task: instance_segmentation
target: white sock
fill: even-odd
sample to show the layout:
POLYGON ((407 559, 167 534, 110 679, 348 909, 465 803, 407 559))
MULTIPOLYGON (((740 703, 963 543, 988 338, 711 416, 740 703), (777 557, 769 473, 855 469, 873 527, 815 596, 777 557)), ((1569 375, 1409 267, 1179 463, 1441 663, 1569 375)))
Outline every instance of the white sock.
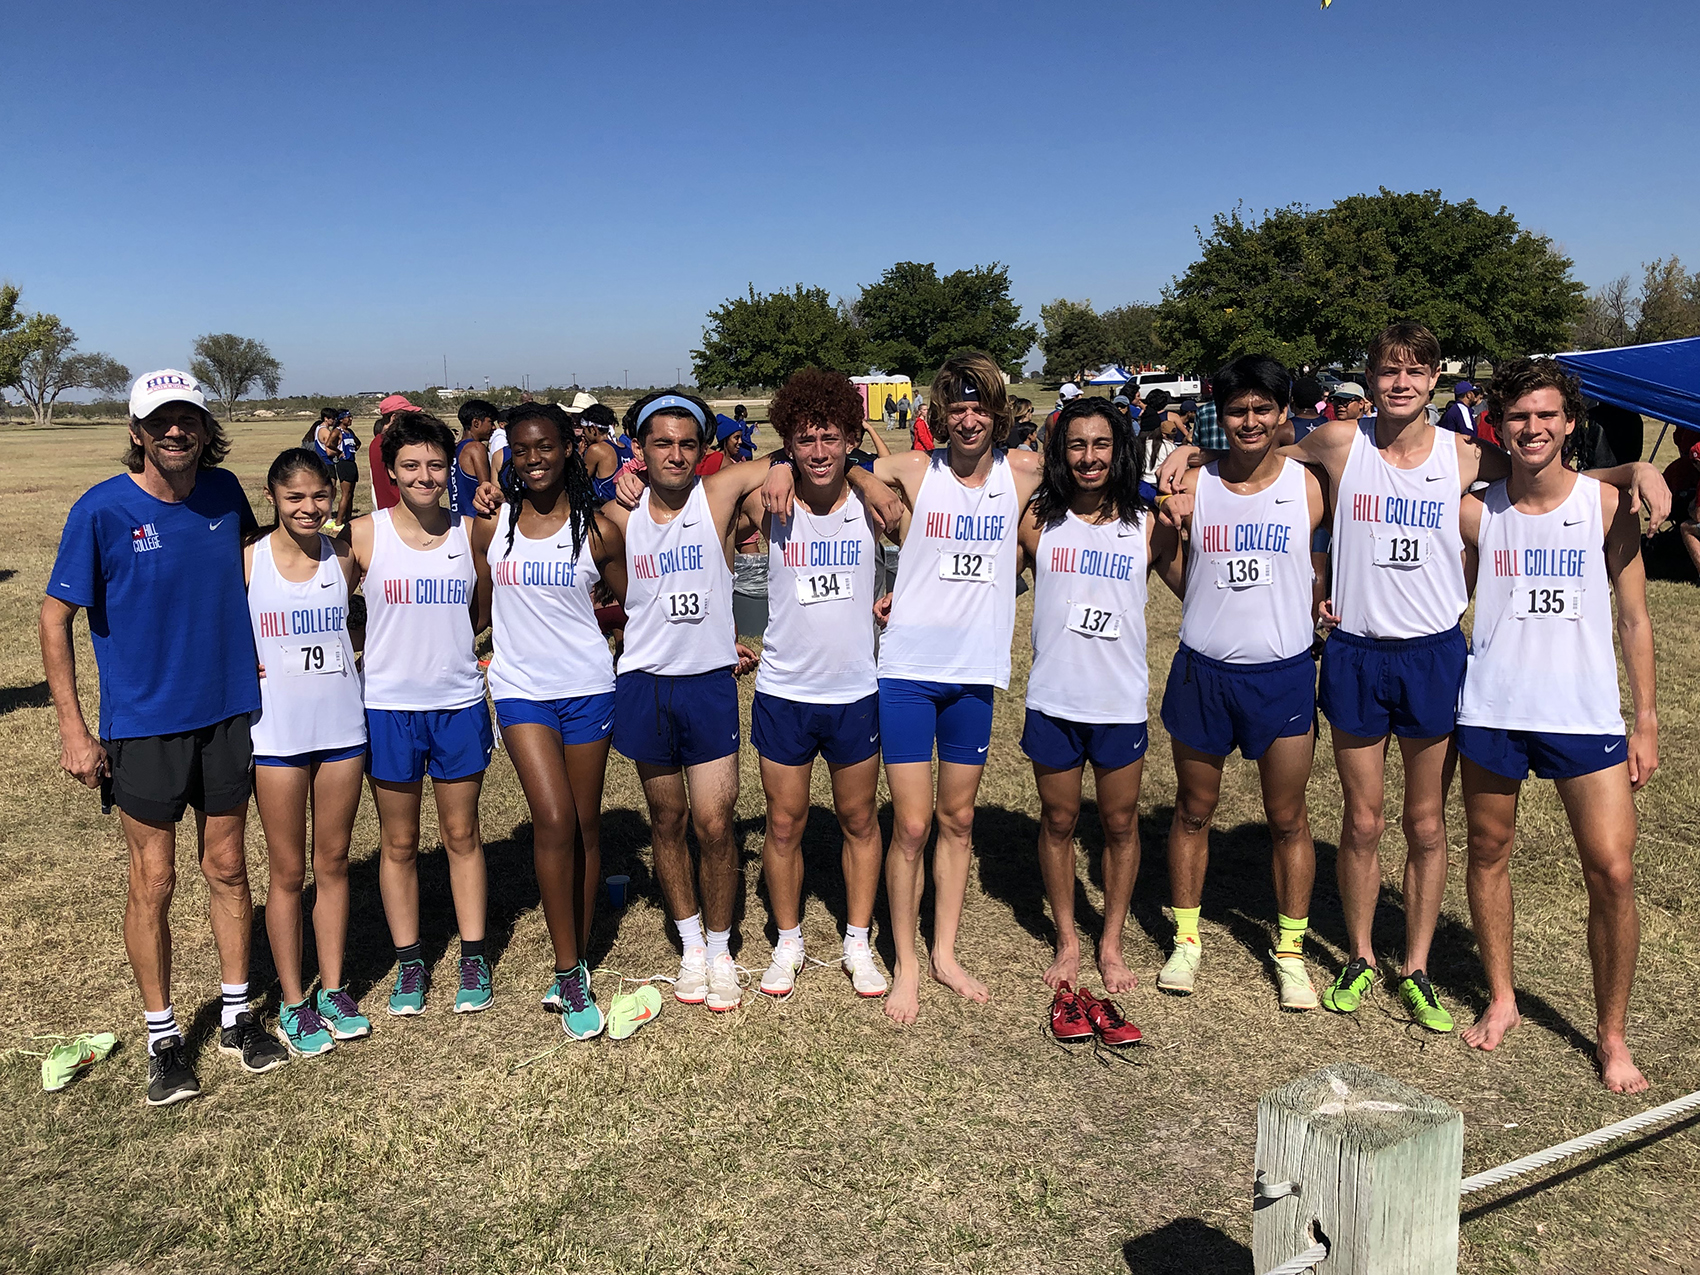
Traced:
POLYGON ((847 925, 845 929, 844 941, 846 947, 856 944, 868 945, 870 926, 853 926, 847 925))
POLYGON ((706 931, 706 938, 707 957, 711 961, 722 955, 729 955, 729 943, 731 931, 729 929, 724 931, 706 931))
POLYGON ((802 932, 800 925, 790 929, 779 929, 778 936, 781 943, 789 939, 801 947, 803 946, 802 932))
POLYGON ((683 947, 688 950, 693 947, 702 947, 704 942, 701 912, 674 922, 683 947))
POLYGON ((178 1036, 181 1040, 181 1033, 175 1019, 173 1006, 168 1005, 163 1011, 144 1011, 149 1051, 150 1055, 154 1053, 159 1042, 168 1036, 178 1036))
POLYGON ((222 1001, 221 1014, 221 1028, 227 1028, 234 1026, 238 1015, 248 1010, 248 982, 238 984, 221 984, 222 1001))

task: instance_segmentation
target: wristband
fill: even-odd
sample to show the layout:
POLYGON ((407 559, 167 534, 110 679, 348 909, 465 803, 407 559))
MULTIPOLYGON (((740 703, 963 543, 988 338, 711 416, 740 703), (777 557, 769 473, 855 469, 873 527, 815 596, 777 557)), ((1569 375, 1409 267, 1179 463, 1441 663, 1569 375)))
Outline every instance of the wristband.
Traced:
POLYGON ((794 467, 794 462, 789 454, 781 452, 770 457, 770 469, 781 465, 794 467))
POLYGON ((874 471, 875 457, 871 456, 863 456, 857 459, 857 466, 872 475, 874 471))
POLYGON ((1174 493, 1163 493, 1155 496, 1154 504, 1160 508, 1167 500, 1171 499, 1174 493))

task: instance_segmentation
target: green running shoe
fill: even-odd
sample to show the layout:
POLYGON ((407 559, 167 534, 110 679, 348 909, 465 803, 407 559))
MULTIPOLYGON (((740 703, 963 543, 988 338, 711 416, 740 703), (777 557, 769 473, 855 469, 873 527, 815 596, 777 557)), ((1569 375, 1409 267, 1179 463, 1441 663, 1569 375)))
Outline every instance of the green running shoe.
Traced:
POLYGON ((346 988, 323 989, 317 994, 315 1007, 333 1037, 340 1041, 364 1038, 372 1033, 371 1021, 359 1011, 358 1005, 346 988))
POLYGON ((559 981, 563 998, 562 1027, 565 1034, 576 1040, 588 1040, 602 1033, 605 1025, 604 1015, 594 999, 591 987, 591 976, 585 963, 581 961, 573 971, 559 981))
POLYGON ((493 1003, 491 972, 487 961, 483 956, 461 957, 459 964, 460 984, 453 1009, 457 1013, 468 1013, 482 1011, 493 1003))
POLYGON ((41 1062, 42 1086, 45 1092, 54 1092, 64 1089, 79 1072, 106 1058, 116 1046, 117 1038, 112 1032, 79 1035, 68 1042, 53 1046, 41 1062))
POLYGON ((1173 953, 1160 971, 1156 981, 1159 990, 1181 995, 1190 995, 1194 990, 1196 975, 1201 959, 1201 947, 1200 943, 1176 941, 1173 953))
POLYGON ((428 977, 423 961, 405 961, 399 964, 395 985, 389 998, 388 1011, 392 1016, 412 1016, 424 1013, 428 977))
POLYGON ((1425 971, 1418 970, 1402 978, 1397 985, 1397 991, 1411 1018, 1426 1029, 1438 1033, 1447 1033, 1453 1030, 1453 1020, 1450 1014, 1440 1003, 1425 971))
POLYGON ((616 995, 610 1003, 608 1019, 608 1033, 611 1039, 620 1040, 628 1038, 642 1026, 660 1014, 663 1002, 660 994, 652 985, 644 984, 631 994, 616 995))
POLYGON ((1351 1013, 1357 1010, 1374 981, 1374 972, 1369 962, 1362 958, 1353 958, 1339 973, 1322 994, 1322 1004, 1325 1009, 1338 1013, 1351 1013))
POLYGON ((335 1046, 335 1040, 317 1011, 311 999, 304 998, 300 1003, 282 1005, 280 1009, 279 1024, 284 1041, 292 1053, 302 1057, 311 1057, 331 1051, 335 1046))

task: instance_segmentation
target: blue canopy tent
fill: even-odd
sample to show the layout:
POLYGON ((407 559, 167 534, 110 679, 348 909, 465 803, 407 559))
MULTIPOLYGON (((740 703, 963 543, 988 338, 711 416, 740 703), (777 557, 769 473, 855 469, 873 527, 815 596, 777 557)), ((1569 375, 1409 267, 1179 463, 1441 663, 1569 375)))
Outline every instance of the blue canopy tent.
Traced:
POLYGON ((1103 370, 1085 383, 1089 385, 1123 385, 1133 379, 1131 375, 1119 366, 1111 365, 1103 370))
POLYGON ((1620 348, 1559 354, 1556 359, 1568 370, 1580 377, 1585 395, 1665 422, 1700 430, 1700 337, 1620 348))

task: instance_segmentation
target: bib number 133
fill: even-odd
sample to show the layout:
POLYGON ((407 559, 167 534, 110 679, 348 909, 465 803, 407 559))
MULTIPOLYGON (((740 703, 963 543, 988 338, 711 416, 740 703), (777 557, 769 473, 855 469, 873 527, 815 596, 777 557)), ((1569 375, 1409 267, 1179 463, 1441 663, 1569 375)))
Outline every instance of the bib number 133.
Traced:
POLYGON ((995 557, 988 553, 949 551, 941 552, 939 575, 941 579, 977 583, 993 583, 995 575, 995 557))
POLYGON ((707 614, 707 598, 699 592, 693 591, 668 592, 663 598, 666 619, 671 623, 691 622, 701 618, 707 614))

